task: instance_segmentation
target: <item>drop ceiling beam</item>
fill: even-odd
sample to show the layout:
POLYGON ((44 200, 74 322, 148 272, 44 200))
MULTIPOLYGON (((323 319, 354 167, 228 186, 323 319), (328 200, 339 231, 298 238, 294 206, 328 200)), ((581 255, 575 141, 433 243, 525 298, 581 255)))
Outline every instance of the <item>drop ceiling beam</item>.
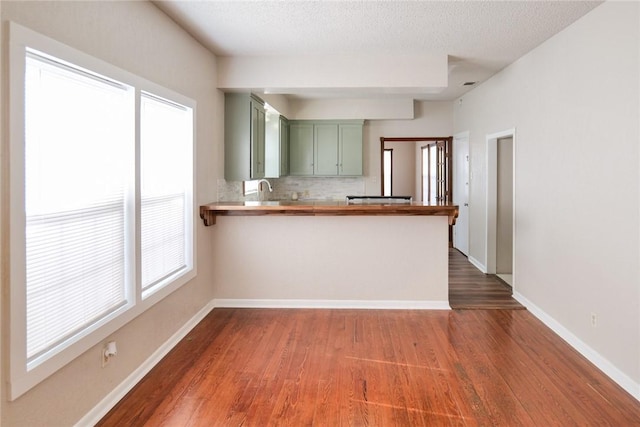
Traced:
POLYGON ((290 94, 323 93, 327 95, 343 94, 352 94, 355 99, 358 93, 365 92, 379 96, 421 93, 437 93, 448 86, 448 64, 447 55, 397 55, 354 55, 310 56, 264 56, 242 57, 218 57, 218 87, 224 91, 253 90, 260 89, 266 93, 286 93, 290 94))

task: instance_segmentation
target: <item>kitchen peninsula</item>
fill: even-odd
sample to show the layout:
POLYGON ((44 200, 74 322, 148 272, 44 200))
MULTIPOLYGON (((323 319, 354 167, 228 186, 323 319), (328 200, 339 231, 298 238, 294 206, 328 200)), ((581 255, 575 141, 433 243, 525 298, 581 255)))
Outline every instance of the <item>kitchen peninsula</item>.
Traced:
POLYGON ((199 212, 206 225, 212 225, 214 257, 211 266, 217 287, 216 307, 312 307, 448 309, 448 229, 457 216, 458 207, 450 204, 431 205, 420 203, 352 203, 329 201, 269 201, 265 202, 221 202, 202 205, 199 212))
POLYGON ((247 201, 245 202, 218 202, 200 206, 200 216, 206 226, 215 224, 215 217, 233 215, 237 216, 266 215, 303 215, 307 216, 326 215, 341 215, 345 216, 364 215, 392 215, 447 216, 449 225, 454 225, 458 212, 458 207, 451 204, 442 204, 432 205, 419 202, 403 203, 353 203, 333 201, 247 201))

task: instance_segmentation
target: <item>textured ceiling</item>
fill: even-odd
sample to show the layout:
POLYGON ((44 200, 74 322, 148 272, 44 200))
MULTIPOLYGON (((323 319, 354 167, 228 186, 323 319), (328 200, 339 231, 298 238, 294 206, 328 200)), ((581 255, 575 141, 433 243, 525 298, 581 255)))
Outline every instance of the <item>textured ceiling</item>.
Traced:
POLYGON ((185 1, 165 0, 154 3, 218 56, 283 56, 349 54, 412 54, 429 53, 449 55, 449 88, 443 92, 429 96, 428 99, 453 99, 470 88, 461 86, 464 81, 482 81, 511 63, 588 12, 600 3, 587 1, 524 1, 520 2, 490 1, 292 1, 185 1))

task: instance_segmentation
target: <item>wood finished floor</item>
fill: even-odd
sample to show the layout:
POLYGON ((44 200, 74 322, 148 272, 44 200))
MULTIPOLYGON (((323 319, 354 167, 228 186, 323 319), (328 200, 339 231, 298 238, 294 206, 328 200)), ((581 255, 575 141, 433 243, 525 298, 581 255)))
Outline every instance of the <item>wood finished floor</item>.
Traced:
POLYGON ((214 309, 102 420, 99 426, 509 426, 640 426, 640 404, 572 349, 526 310, 355 310, 269 309, 214 309))
POLYGON ((472 265, 464 255, 455 249, 449 249, 449 303, 452 309, 521 309, 525 308, 512 297, 512 288, 506 284, 495 275, 486 275, 472 265))

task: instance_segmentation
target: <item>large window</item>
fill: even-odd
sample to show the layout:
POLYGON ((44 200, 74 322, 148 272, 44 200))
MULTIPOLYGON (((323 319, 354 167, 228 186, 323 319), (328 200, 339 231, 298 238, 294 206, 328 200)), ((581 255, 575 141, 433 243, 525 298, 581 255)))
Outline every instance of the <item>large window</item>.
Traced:
POLYGON ((191 109, 148 93, 143 93, 141 98, 140 171, 141 215, 141 283, 144 297, 172 277, 186 268, 189 255, 185 235, 188 230, 187 225, 191 210, 187 209, 192 179, 191 160, 192 128, 193 119, 191 109))
POLYGON ((136 316, 176 288, 195 276, 193 216, 193 101, 18 26, 12 25, 11 66, 11 216, 11 308, 11 398, 15 398, 136 316))
POLYGON ((31 363, 74 334, 120 307, 126 303, 125 249, 127 242, 125 223, 128 184, 133 178, 131 165, 134 151, 133 91, 126 86, 33 52, 28 52, 26 59, 25 100, 25 228, 26 262, 27 358, 31 363))

